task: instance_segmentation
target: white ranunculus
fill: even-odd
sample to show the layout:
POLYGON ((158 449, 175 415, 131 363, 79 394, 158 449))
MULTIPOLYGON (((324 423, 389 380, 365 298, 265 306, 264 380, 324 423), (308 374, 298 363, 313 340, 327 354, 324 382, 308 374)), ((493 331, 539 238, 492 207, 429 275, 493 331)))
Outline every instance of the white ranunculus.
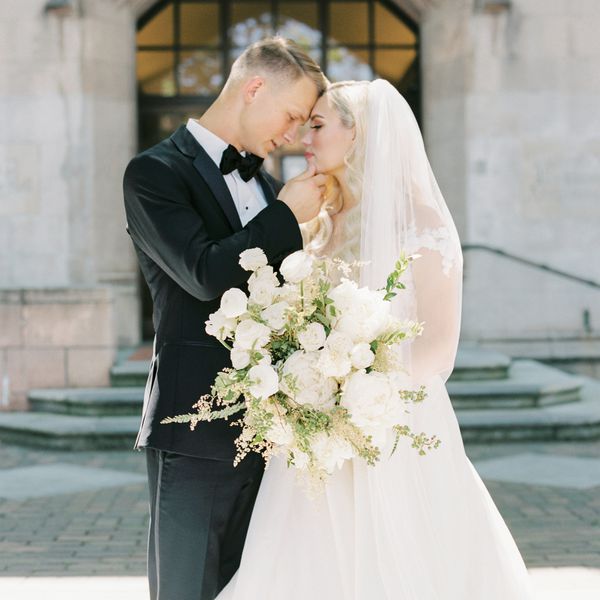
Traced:
POLYGON ((258 349, 266 345, 270 339, 270 330, 267 326, 252 319, 245 319, 239 323, 235 330, 234 341, 234 346, 245 350, 258 349))
POLYGON ((267 265, 268 261, 264 251, 260 248, 256 247, 256 248, 247 249, 241 253, 239 263, 242 268, 247 271, 255 271, 259 268, 267 265))
POLYGON ((336 468, 340 468, 346 460, 353 458, 354 454, 353 448, 349 442, 336 436, 329 435, 323 431, 314 436, 311 446, 318 463, 323 467, 328 474, 331 474, 336 468))
POLYGON ((297 333, 298 341, 303 349, 309 352, 318 350, 324 346, 326 341, 326 333, 323 325, 317 322, 314 322, 309 324, 306 328, 297 333))
POLYGON ((205 328, 206 332, 222 341, 231 336, 237 324, 237 320, 226 317, 221 310, 218 310, 209 316, 209 318, 205 323, 206 327, 205 328))
POLYGON ((238 347, 233 347, 230 353, 230 358, 234 369, 238 370, 242 369, 246 367, 250 364, 250 355, 249 351, 238 347))
POLYGON ((279 382, 277 373, 271 366, 264 364, 260 364, 252 367, 248 372, 249 379, 253 382, 248 388, 251 395, 256 398, 261 399, 265 399, 275 394, 279 388, 279 382))
POLYGON ((366 433, 379 440, 384 439, 386 430, 402 421, 404 407, 397 394, 397 390, 385 374, 374 372, 356 371, 348 377, 343 388, 340 404, 349 410, 351 421, 366 433))
POLYGON ((284 446, 290 446, 294 440, 294 434, 291 425, 285 419, 275 415, 271 426, 265 435, 267 439, 277 445, 284 446))
POLYGON ((224 293, 221 299, 220 309, 227 318, 235 318, 240 316, 246 312, 248 299, 245 293, 241 290, 237 288, 231 288, 224 293))
POLYGON ((344 279, 340 284, 330 291, 328 295, 334 302, 337 314, 332 319, 333 330, 346 334, 356 343, 363 342, 370 343, 385 331, 389 321, 390 303, 384 300, 384 292, 370 290, 365 287, 359 288, 356 283, 350 280, 344 279))
POLYGON ((281 330, 285 325, 287 321, 287 312, 290 308, 289 303, 282 301, 273 304, 264 309, 261 313, 262 318, 265 320, 270 328, 276 331, 281 330))
POLYGON ((313 258, 308 254, 301 250, 291 254, 284 259, 280 267, 280 271, 286 281, 293 283, 297 283, 306 278, 311 274, 313 265, 313 258))
POLYGON ((309 404, 317 408, 332 408, 335 403, 335 395, 338 390, 338 385, 335 379, 324 377, 317 367, 319 359, 318 353, 308 353, 300 349, 294 353, 286 360, 282 370, 281 390, 300 404, 309 404), (287 375, 295 380, 293 385, 288 384, 287 375))
POLYGON ((375 356, 371 349, 369 344, 364 342, 356 345, 352 350, 350 356, 352 366, 356 369, 364 369, 371 366, 374 362, 375 356))

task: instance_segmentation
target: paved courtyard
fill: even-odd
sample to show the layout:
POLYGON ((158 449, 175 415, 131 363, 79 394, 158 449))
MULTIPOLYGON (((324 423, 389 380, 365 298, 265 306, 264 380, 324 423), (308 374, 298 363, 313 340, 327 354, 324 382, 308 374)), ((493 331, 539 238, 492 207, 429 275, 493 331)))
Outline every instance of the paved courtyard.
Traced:
MULTIPOLYGON (((147 520, 147 503, 144 456, 139 452, 64 452, 28 449, 0 444, 0 599, 5 600, 24 600, 40 596, 65 600, 85 596, 86 600, 101 598, 140 600, 147 598, 144 575, 147 520)), ((543 600, 584 600, 600 597, 600 442, 542 444, 541 443, 468 446, 467 452, 482 477, 514 536, 543 600)))

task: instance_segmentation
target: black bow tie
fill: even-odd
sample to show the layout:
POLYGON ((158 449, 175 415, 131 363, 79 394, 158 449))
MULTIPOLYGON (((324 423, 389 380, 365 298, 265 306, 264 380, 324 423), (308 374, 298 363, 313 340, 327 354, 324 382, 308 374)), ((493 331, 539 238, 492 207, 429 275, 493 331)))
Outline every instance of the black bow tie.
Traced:
POLYGON ((243 157, 234 146, 229 145, 223 153, 220 164, 220 170, 224 175, 228 174, 237 169, 242 179, 246 182, 253 178, 263 163, 263 159, 255 155, 249 153, 243 157))

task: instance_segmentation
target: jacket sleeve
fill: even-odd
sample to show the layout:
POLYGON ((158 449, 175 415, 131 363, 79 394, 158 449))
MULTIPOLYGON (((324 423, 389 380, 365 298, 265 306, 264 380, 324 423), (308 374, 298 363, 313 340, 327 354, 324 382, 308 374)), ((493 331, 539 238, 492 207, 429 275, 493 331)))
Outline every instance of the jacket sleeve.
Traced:
POLYGON ((247 248, 262 247, 270 264, 276 264, 289 254, 302 248, 302 239, 296 218, 287 205, 277 199, 264 209, 241 230, 223 239, 216 241, 210 238, 201 215, 191 205, 189 192, 181 179, 174 170, 158 158, 141 154, 129 163, 124 176, 124 195, 128 231, 134 243, 168 275, 187 292, 200 300, 207 301, 220 297, 227 289, 241 285, 247 280, 250 274, 239 266, 239 254, 247 248))

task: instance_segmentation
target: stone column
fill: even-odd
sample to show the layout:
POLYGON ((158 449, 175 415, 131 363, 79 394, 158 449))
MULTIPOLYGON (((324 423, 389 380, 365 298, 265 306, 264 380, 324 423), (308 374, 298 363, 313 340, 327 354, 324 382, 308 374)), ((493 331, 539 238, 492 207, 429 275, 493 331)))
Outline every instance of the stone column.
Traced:
POLYGON ((136 148, 135 43, 135 16, 124 2, 75 1, 70 15, 45 12, 45 0, 10 0, 0 5, 0 226, 0 381, 3 391, 0 404, 9 408, 23 405, 27 390, 33 387, 106 385, 117 347, 139 343, 139 315, 135 258, 125 228, 121 183, 124 167, 136 148))

